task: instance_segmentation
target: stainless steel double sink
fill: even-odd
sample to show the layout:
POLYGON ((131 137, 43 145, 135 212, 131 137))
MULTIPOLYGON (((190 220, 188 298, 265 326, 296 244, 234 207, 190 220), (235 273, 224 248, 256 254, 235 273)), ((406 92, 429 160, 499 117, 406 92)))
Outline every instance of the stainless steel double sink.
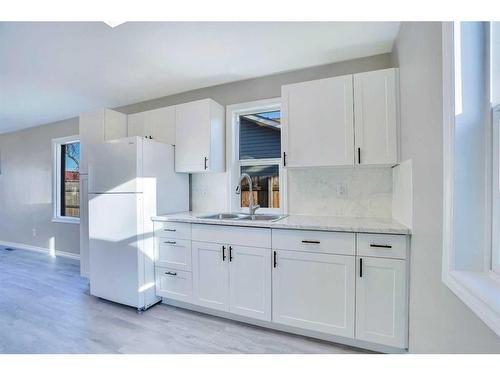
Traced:
POLYGON ((224 220, 239 220, 262 221, 267 221, 272 222, 277 221, 286 217, 288 215, 282 215, 260 214, 253 214, 253 215, 241 213, 218 213, 214 214, 198 216, 197 218, 201 219, 224 220))

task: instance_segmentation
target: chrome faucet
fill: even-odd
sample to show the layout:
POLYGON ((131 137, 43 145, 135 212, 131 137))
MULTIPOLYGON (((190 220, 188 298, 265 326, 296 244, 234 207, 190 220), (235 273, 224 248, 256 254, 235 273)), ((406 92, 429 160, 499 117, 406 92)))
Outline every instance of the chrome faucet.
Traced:
POLYGON ((250 215, 254 215, 256 210, 260 208, 260 205, 254 205, 253 190, 252 180, 250 176, 246 173, 242 173, 240 177, 240 180, 238 185, 236 188, 236 194, 240 195, 241 191, 241 183, 245 178, 248 182, 249 188, 249 195, 250 193, 249 200, 249 211, 250 215))

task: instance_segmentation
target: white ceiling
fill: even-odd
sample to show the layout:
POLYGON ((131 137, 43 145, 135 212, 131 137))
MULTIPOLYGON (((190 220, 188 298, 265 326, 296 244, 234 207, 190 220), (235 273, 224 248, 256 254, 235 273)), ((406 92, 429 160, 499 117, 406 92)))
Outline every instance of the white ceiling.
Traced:
POLYGON ((131 22, 112 28, 101 22, 0 22, 0 133, 73 117, 80 113, 102 107, 116 107, 193 89, 322 64, 390 52, 399 27, 398 22, 325 22, 307 23, 251 22, 247 23, 209 22, 205 23, 151 22, 131 22))

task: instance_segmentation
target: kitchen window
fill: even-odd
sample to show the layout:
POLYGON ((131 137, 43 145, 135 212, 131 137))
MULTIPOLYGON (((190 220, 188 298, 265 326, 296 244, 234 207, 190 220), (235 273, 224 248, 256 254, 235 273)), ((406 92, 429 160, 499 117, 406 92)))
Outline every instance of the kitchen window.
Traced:
POLYGON ((444 22, 443 27, 443 57, 444 183, 444 203, 442 280, 480 319, 500 336, 500 279, 499 275, 500 241, 500 185, 499 180, 500 140, 500 117, 499 72, 496 68, 500 59, 498 24, 483 22, 444 22))
POLYGON ((77 136, 58 138, 53 140, 53 208, 54 212, 53 217, 53 221, 57 222, 74 223, 79 223, 80 211, 80 193, 79 189, 80 175, 80 143, 77 136))
POLYGON ((229 135, 231 141, 227 143, 231 146, 229 163, 230 167, 230 205, 231 211, 248 211, 250 196, 249 186, 246 180, 242 182, 240 195, 235 194, 242 173, 248 174, 252 180, 252 191, 254 203, 260 205, 258 212, 265 213, 278 213, 283 211, 283 175, 281 153, 281 115, 279 98, 248 103, 239 104, 228 107, 229 135))

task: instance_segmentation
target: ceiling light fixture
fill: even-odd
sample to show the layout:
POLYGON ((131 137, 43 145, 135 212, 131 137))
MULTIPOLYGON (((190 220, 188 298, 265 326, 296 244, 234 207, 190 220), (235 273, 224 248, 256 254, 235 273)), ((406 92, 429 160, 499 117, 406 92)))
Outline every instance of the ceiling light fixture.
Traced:
POLYGON ((127 21, 102 21, 106 24, 112 28, 116 27, 126 22, 127 21))

